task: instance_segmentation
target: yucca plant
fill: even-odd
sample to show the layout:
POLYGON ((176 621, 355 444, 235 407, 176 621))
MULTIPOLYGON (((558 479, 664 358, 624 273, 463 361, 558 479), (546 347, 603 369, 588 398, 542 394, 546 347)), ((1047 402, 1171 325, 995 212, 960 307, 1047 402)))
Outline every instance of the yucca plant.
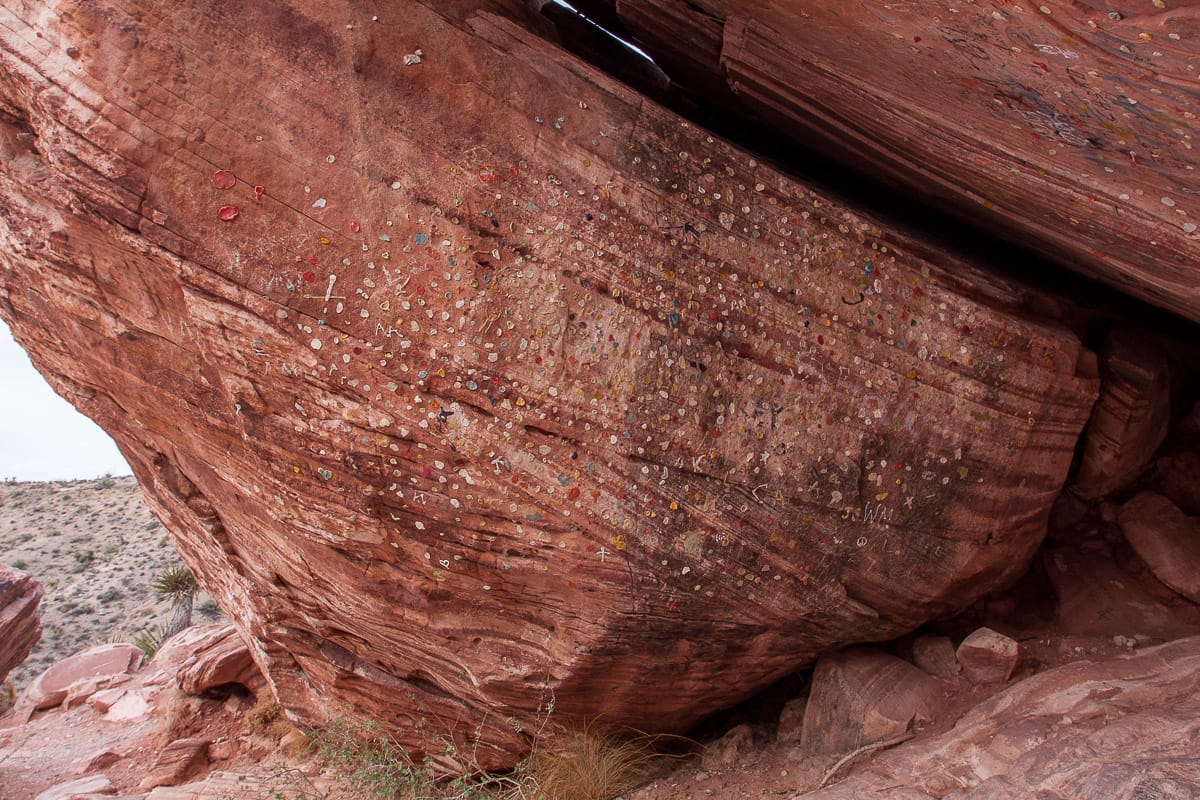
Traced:
POLYGON ((191 625, 194 597, 198 587, 195 577, 187 567, 181 565, 166 568, 155 577, 153 587, 159 597, 172 599, 172 614, 162 639, 163 643, 181 630, 191 625))

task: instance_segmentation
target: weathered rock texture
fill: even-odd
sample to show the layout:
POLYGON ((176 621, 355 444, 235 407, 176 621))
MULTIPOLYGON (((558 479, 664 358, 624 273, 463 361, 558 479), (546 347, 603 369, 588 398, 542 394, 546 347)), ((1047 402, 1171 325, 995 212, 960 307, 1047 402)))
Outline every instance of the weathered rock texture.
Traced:
POLYGON ((812 687, 805 711, 800 745, 810 752, 822 754, 844 754, 864 745, 891 739, 903 734, 916 722, 932 720, 943 692, 936 680, 907 662, 885 652, 869 648, 852 648, 819 659, 813 672, 812 687))
POLYGON ((950 731, 932 739, 901 745, 843 782, 822 791, 798 795, 808 800, 835 800, 879 796, 917 800, 950 797, 966 800, 1014 800, 1037 797, 1045 800, 1123 798, 1191 798, 1200 782, 1200 763, 1195 756, 1195 743, 1200 727, 1200 638, 1188 638, 1147 650, 1129 658, 1097 663, 1077 662, 1026 679, 967 713, 950 731))
POLYGON ((1035 4, 969 2, 951 6, 936 0, 792 3, 769 0, 585 0, 581 5, 596 13, 611 11, 669 72, 703 93, 734 95, 771 126, 819 143, 833 157, 1037 249, 1067 266, 1197 321, 1200 317, 1200 179, 1195 172, 1197 38, 1200 34, 1200 5, 1194 0, 1040 0, 1035 4))
POLYGON ((141 666, 144 654, 138 647, 125 643, 109 643, 88 648, 56 663, 32 681, 24 690, 14 706, 14 721, 27 721, 34 712, 63 704, 70 706, 77 705, 98 691, 124 681, 141 666))
POLYGON ((1159 580, 1193 602, 1200 603, 1200 521, 1187 515, 1168 499, 1152 492, 1141 492, 1120 508, 1118 519, 1122 532, 1134 550, 1159 580))
POLYGON ((1128 330, 1110 334, 1106 339, 1100 353, 1102 380, 1101 391, 1084 434, 1084 446, 1079 469, 1071 489, 1079 497, 1089 500, 1097 499, 1125 486, 1143 470, 1166 437, 1171 420, 1170 375, 1166 355, 1142 334, 1128 330))
POLYGON ((0 682, 4 681, 8 673, 24 661, 40 638, 42 631, 38 608, 43 592, 41 584, 24 572, 0 563, 0 682))
POLYGON ((61 0, 0 7, 0 237, 0 311, 53 385, 114 435, 187 562, 230 613, 284 705, 310 722, 349 713, 385 720, 411 746, 443 736, 489 767, 513 763, 552 697, 556 722, 574 717, 676 731, 847 641, 884 639, 957 608, 1020 573, 1039 542, 1096 392, 1095 361, 1066 330, 1027 318, 1022 291, 862 218, 622 88, 520 28, 516 2, 163 4, 141 0, 61 0))
MULTIPOLYGON (((231 625, 208 626, 202 635, 197 637, 193 652, 179 667, 177 682, 182 691, 195 695, 215 688, 236 684, 254 692, 262 687, 263 679, 245 643, 231 625)), ((185 635, 192 629, 188 629, 180 635, 185 635)))

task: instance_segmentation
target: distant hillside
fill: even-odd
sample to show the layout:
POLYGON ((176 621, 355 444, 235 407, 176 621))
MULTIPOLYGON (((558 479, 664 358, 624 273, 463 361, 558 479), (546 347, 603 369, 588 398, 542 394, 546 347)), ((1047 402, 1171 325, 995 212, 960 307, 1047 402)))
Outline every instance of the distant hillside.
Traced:
MULTIPOLYGON (((46 587, 41 607, 44 635, 26 662, 9 676, 18 690, 56 660, 113 636, 131 641, 138 632, 167 622, 171 604, 156 597, 151 583, 158 572, 180 562, 163 527, 145 505, 136 482, 131 476, 81 481, 0 483, 0 560, 30 573, 46 587)), ((208 596, 202 595, 196 598, 196 621, 205 621, 201 608, 208 596)))

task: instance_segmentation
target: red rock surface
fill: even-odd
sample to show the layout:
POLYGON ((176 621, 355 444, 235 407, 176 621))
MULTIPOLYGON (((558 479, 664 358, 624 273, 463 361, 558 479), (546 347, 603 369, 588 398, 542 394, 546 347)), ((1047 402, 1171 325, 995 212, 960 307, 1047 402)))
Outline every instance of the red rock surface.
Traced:
POLYGON ((27 686, 14 706, 13 713, 18 720, 26 720, 36 711, 47 709, 68 701, 74 706, 94 693, 126 678, 141 666, 144 653, 138 647, 125 643, 109 643, 88 648, 56 663, 36 678, 27 686))
POLYGON ((1118 514, 1118 521, 1124 535, 1139 557, 1144 561, 1159 580, 1194 603, 1200 603, 1200 519, 1188 516, 1168 499, 1152 492, 1141 492, 1122 506, 1118 514))
POLYGON ((987 627, 983 627, 972 632, 957 648, 956 655, 966 677, 974 683, 1002 683, 1008 680, 1019 662, 1019 643, 1013 639, 987 627))
POLYGON ((0 563, 0 683, 4 680, 10 671, 21 664, 41 637, 42 630, 38 608, 43 592, 41 584, 26 573, 0 563))
POLYGON ((1171 421, 1170 371, 1166 354, 1143 332, 1123 330, 1107 336, 1100 353, 1102 380, 1100 393, 1085 432, 1081 462, 1071 489, 1078 496, 1088 500, 1097 499, 1126 486, 1145 468, 1165 438, 1171 421))
POLYGON ((982 800, 1024 800, 1038 796, 1103 800, 1117 797, 1188 798, 1200 782, 1200 762, 1195 751, 1200 722, 1200 638, 1189 638, 1143 651, 1128 658, 1068 664, 1024 680, 971 710, 949 731, 937 737, 901 745, 842 782, 825 790, 795 795, 810 800, 850 800, 878 796, 922 800, 952 796, 982 800))
MULTIPOLYGON (((252 691, 262 688, 264 680, 245 643, 232 625, 209 626, 205 634, 196 641, 193 652, 181 664, 178 671, 178 685, 185 692, 195 695, 217 687, 238 684, 252 691)), ((186 629, 179 635, 186 635, 192 629, 186 629)))
POLYGON ((867 0, 853 5, 835 0, 799 3, 770 0, 603 0, 584 4, 611 9, 666 70, 710 93, 731 91, 771 126, 817 142, 834 158, 1034 248, 1076 270, 1194 320, 1200 320, 1200 184, 1193 147, 1198 133, 1196 91, 1200 6, 1195 0, 1040 0, 1036 3, 867 0))
POLYGON ((811 691, 805 711, 800 745, 807 751, 817 754, 845 754, 861 746, 892 739, 907 732, 914 723, 933 719, 942 698, 941 687, 937 680, 909 663, 882 651, 858 646, 827 656, 818 661, 813 673, 811 691))
POLYGON ((1066 330, 1030 316, 1024 291, 858 216, 599 75, 515 25, 522 4, 264 2, 163 5, 145 0, 79 1, 0 7, 0 313, 56 388, 113 433, 185 559, 233 619, 284 705, 309 722, 348 713, 382 719, 418 750, 431 734, 421 717, 485 766, 512 765, 553 697, 557 716, 676 731, 848 641, 884 639, 959 608, 1020 573, 1036 548, 1096 392, 1094 360, 1066 330))

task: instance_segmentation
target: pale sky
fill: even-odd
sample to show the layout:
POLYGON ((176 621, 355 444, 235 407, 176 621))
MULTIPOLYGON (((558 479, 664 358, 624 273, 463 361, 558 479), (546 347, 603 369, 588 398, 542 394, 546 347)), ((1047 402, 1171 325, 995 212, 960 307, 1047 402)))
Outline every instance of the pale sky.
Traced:
POLYGON ((106 474, 129 475, 131 471, 109 436, 93 422, 56 394, 33 367, 24 351, 16 344, 8 327, 0 320, 0 479, 14 478, 37 481, 95 478, 106 474))

